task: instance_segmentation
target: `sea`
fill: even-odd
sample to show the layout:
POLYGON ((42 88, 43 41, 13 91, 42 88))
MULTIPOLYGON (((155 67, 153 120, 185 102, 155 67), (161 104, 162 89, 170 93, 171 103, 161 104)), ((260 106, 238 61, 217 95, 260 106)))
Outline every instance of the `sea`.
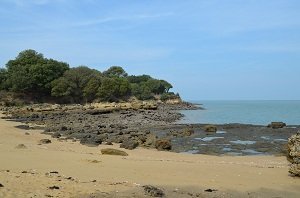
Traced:
POLYGON ((238 123, 245 124, 266 125, 274 121, 279 121, 284 122, 288 125, 300 125, 300 100, 239 100, 235 101, 221 100, 216 101, 210 100, 201 100, 197 101, 189 101, 205 109, 193 110, 184 110, 180 112, 185 116, 178 122, 184 124, 194 124, 199 123, 206 124, 208 123, 213 124, 217 124, 238 123))

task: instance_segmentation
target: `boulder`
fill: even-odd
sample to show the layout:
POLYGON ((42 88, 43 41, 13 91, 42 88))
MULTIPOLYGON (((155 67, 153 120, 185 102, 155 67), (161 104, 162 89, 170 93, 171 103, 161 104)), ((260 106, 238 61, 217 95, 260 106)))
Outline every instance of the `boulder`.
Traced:
POLYGON ((194 134, 194 130, 191 128, 187 128, 183 130, 182 135, 185 136, 190 136, 194 134))
POLYGON ((282 128, 286 126, 286 123, 282 122, 270 122, 272 123, 267 126, 267 127, 271 128, 276 129, 282 128))
POLYGON ((129 155, 125 152, 117 149, 107 148, 105 149, 101 149, 101 153, 104 155, 114 155, 123 156, 127 156, 129 155))
POLYGON ((209 132, 213 133, 217 132, 217 127, 214 125, 206 125, 205 127, 204 125, 204 130, 205 132, 209 132))
POLYGON ((298 133, 292 136, 288 139, 288 146, 287 144, 288 150, 288 157, 287 155, 288 160, 292 163, 290 167, 289 171, 291 175, 300 177, 300 130, 298 133))
POLYGON ((133 140, 129 140, 131 139, 128 140, 124 140, 122 144, 121 143, 120 148, 123 148, 131 150, 135 149, 139 144, 137 141, 133 140))
POLYGON ((62 135, 58 132, 56 132, 52 134, 51 137, 54 138, 60 138, 61 136, 62 135))
POLYGON ((50 144, 51 142, 51 140, 49 139, 42 139, 38 142, 41 144, 50 144))
POLYGON ((148 134, 146 138, 146 141, 144 142, 144 146, 150 147, 154 147, 157 140, 157 136, 153 134, 148 134))
POLYGON ((170 150, 172 149, 172 145, 170 141, 171 140, 165 139, 160 139, 156 141, 155 144, 155 148, 158 150, 170 150))
POLYGON ((143 186, 145 194, 152 197, 164 197, 165 195, 165 193, 163 192, 164 191, 156 187, 150 185, 146 185, 144 186, 143 186))

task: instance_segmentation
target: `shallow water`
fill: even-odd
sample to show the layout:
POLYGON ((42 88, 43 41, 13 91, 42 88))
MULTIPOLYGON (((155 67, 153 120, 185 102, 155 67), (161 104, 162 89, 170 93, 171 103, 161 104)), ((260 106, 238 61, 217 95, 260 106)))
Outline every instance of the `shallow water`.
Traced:
POLYGON ((215 124, 236 123, 249 124, 266 125, 273 121, 282 121, 290 125, 300 125, 300 100, 292 101, 272 101, 264 100, 262 101, 193 101, 191 102, 202 104, 204 104, 200 106, 206 109, 204 110, 184 110, 180 112, 186 116, 178 123, 210 123, 215 124))

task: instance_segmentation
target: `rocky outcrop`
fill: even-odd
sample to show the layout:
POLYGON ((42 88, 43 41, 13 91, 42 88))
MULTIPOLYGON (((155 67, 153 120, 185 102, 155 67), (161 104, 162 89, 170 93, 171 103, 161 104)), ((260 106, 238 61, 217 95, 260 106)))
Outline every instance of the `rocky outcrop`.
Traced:
POLYGON ((104 155, 114 155, 123 156, 127 156, 129 155, 125 152, 120 150, 109 148, 105 149, 101 149, 101 153, 104 155))
POLYGON ((209 132, 213 133, 217 132, 217 127, 213 125, 206 125, 205 127, 204 125, 204 130, 205 132, 209 132))
POLYGON ((49 139, 41 139, 39 142, 39 144, 50 144, 51 142, 51 140, 49 139))
POLYGON ((150 185, 146 185, 144 186, 143 187, 146 195, 153 197, 164 197, 165 195, 165 193, 163 192, 164 191, 156 187, 150 185))
POLYGON ((136 148, 139 144, 137 141, 133 140, 129 140, 131 139, 123 141, 121 145, 120 144, 120 148, 124 148, 130 150, 132 150, 136 148))
POLYGON ((271 128, 276 129, 282 128, 286 126, 286 123, 282 122, 270 122, 272 123, 267 126, 267 127, 271 128))
POLYGON ((291 163, 291 165, 289 171, 293 176, 297 176, 300 177, 300 131, 295 135, 291 136, 288 140, 288 159, 291 163))
POLYGON ((157 140, 155 144, 155 148, 158 150, 168 150, 168 151, 172 149, 172 145, 170 141, 171 140, 165 139, 161 139, 157 140))

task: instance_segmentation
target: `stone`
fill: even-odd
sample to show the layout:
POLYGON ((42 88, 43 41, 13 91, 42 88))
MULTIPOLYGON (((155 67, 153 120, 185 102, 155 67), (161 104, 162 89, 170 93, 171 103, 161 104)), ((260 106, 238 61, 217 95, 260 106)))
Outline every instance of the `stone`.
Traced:
POLYGON ((42 139, 38 142, 41 144, 50 144, 51 142, 51 140, 49 139, 42 139))
POLYGON ((31 128, 27 125, 19 125, 14 127, 25 130, 29 130, 31 128))
POLYGON ((52 134, 51 137, 54 138, 60 138, 61 136, 62 135, 58 132, 56 132, 52 134))
POLYGON ((192 128, 188 128, 184 130, 183 129, 182 135, 185 136, 190 136, 194 134, 194 130, 192 128))
POLYGON ((146 185, 144 186, 143 186, 145 194, 152 197, 164 197, 165 195, 165 193, 163 192, 164 191, 156 187, 150 185, 146 185))
POLYGON ((0 183, 0 188, 4 187, 4 185, 0 183))
POLYGON ((50 188, 48 189, 55 190, 59 190, 61 188, 57 186, 52 186, 47 188, 50 188))
POLYGON ((144 146, 151 147, 155 147, 155 144, 157 140, 157 136, 153 134, 148 134, 146 138, 146 141, 144 142, 144 146))
POLYGON ((291 163, 291 165, 289 169, 289 172, 291 175, 300 177, 300 131, 296 134, 291 136, 288 140, 288 145, 287 143, 288 151, 288 155, 287 157, 288 159, 291 163))
POLYGON ((124 151, 119 150, 117 149, 107 148, 105 149, 101 149, 101 153, 104 155, 113 155, 124 156, 128 156, 128 154, 124 151))
POLYGON ((15 147, 17 149, 27 149, 27 148, 24 144, 20 144, 15 147))
POLYGON ((124 148, 130 150, 132 150, 136 148, 139 144, 137 141, 133 140, 129 140, 131 139, 127 140, 124 140, 120 146, 120 148, 124 148))
POLYGON ((158 150, 171 150, 172 148, 172 146, 170 140, 166 139, 160 139, 156 141, 155 144, 155 148, 158 150))
POLYGON ((205 127, 204 125, 204 130, 205 132, 209 132, 213 133, 217 132, 217 127, 213 125, 206 125, 205 127))
POLYGON ((282 122, 270 122, 272 123, 267 126, 267 127, 271 128, 276 129, 282 128, 286 126, 286 123, 282 122))

